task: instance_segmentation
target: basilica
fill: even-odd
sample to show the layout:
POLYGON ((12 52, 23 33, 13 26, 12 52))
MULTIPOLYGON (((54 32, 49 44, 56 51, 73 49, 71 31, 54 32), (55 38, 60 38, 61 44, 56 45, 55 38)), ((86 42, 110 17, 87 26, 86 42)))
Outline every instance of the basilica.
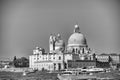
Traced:
POLYGON ((47 53, 46 54, 45 49, 37 47, 33 50, 33 54, 29 56, 29 64, 30 68, 41 70, 44 69, 53 71, 56 70, 61 70, 69 68, 73 68, 94 67, 96 66, 96 57, 94 52, 93 54, 93 51, 88 47, 86 38, 85 37, 80 31, 80 29, 78 25, 75 25, 74 28, 73 32, 70 36, 68 40, 68 42, 66 46, 65 43, 62 39, 61 35, 60 34, 54 35, 51 34, 49 40, 49 53, 47 53))

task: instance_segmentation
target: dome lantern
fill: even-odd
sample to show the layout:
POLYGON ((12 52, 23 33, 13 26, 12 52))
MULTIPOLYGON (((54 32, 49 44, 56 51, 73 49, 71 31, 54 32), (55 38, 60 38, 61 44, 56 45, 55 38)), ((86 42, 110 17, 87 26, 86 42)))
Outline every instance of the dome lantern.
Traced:
POLYGON ((80 33, 80 29, 78 25, 76 24, 74 29, 74 33, 80 33))
POLYGON ((61 38, 61 36, 58 32, 57 37, 59 41, 61 38))

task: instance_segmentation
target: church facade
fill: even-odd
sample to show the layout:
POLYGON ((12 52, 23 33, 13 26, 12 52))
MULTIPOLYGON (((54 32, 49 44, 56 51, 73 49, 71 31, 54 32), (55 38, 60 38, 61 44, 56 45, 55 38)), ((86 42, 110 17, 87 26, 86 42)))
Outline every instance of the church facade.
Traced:
POLYGON ((50 70, 60 70, 64 69, 63 66, 64 66, 63 63, 64 58, 63 53, 58 53, 60 54, 54 53, 46 53, 45 54, 44 49, 36 47, 35 51, 34 49, 33 51, 33 55, 30 55, 29 58, 29 67, 34 69, 43 70, 41 69, 50 70))
POLYGON ((86 38, 85 37, 80 31, 80 29, 78 25, 75 25, 74 29, 73 34, 72 33, 68 40, 68 43, 65 47, 65 43, 62 39, 60 34, 59 34, 56 36, 51 34, 49 40, 49 53, 45 53, 45 50, 42 48, 37 47, 35 48, 37 49, 33 50, 33 54, 29 56, 29 64, 30 68, 41 70, 43 69, 50 70, 62 70, 70 67, 68 67, 68 64, 69 66, 68 61, 71 65, 70 61, 75 63, 76 60, 76 64, 79 60, 80 62, 78 63, 80 63, 84 62, 84 65, 81 66, 80 64, 80 66, 78 65, 77 67, 82 67, 87 66, 88 61, 89 62, 91 62, 91 64, 89 63, 88 67, 89 66, 94 66, 92 62, 94 62, 96 60, 94 54, 90 48, 88 47, 86 38), (87 63, 85 63, 86 60, 87 63))

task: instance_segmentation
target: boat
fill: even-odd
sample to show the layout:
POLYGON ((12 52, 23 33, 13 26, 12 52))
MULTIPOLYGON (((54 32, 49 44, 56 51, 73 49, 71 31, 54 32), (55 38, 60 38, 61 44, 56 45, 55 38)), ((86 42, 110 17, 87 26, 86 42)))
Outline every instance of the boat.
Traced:
POLYGON ((68 69, 62 73, 57 75, 57 76, 59 79, 60 80, 79 80, 83 79, 81 80, 85 79, 96 80, 96 76, 94 76, 90 74, 86 73, 88 72, 83 72, 83 70, 79 69, 68 69))
POLYGON ((78 69, 79 70, 75 69, 70 69, 66 70, 63 72, 57 75, 58 79, 61 80, 104 80, 102 79, 107 80, 115 80, 113 78, 107 77, 101 78, 103 77, 98 77, 95 75, 93 74, 104 72, 104 69, 100 68, 94 68, 90 69, 80 69, 82 70, 78 69))
POLYGON ((22 75, 25 76, 27 75, 26 71, 24 71, 22 75))
POLYGON ((81 74, 77 75, 69 74, 58 74, 57 76, 59 80, 85 80, 83 79, 92 80, 96 80, 96 76, 90 75, 86 74, 88 75, 83 74, 85 75, 81 74))

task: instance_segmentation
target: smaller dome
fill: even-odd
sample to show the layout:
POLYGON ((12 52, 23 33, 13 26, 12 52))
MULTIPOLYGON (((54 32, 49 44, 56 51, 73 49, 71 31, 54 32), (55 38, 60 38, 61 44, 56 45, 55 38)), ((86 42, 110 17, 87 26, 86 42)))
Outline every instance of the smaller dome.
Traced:
POLYGON ((63 40, 60 40, 55 42, 55 46, 63 46, 64 44, 63 40))
POLYGON ((39 50, 39 47, 37 45, 36 50, 39 50))

